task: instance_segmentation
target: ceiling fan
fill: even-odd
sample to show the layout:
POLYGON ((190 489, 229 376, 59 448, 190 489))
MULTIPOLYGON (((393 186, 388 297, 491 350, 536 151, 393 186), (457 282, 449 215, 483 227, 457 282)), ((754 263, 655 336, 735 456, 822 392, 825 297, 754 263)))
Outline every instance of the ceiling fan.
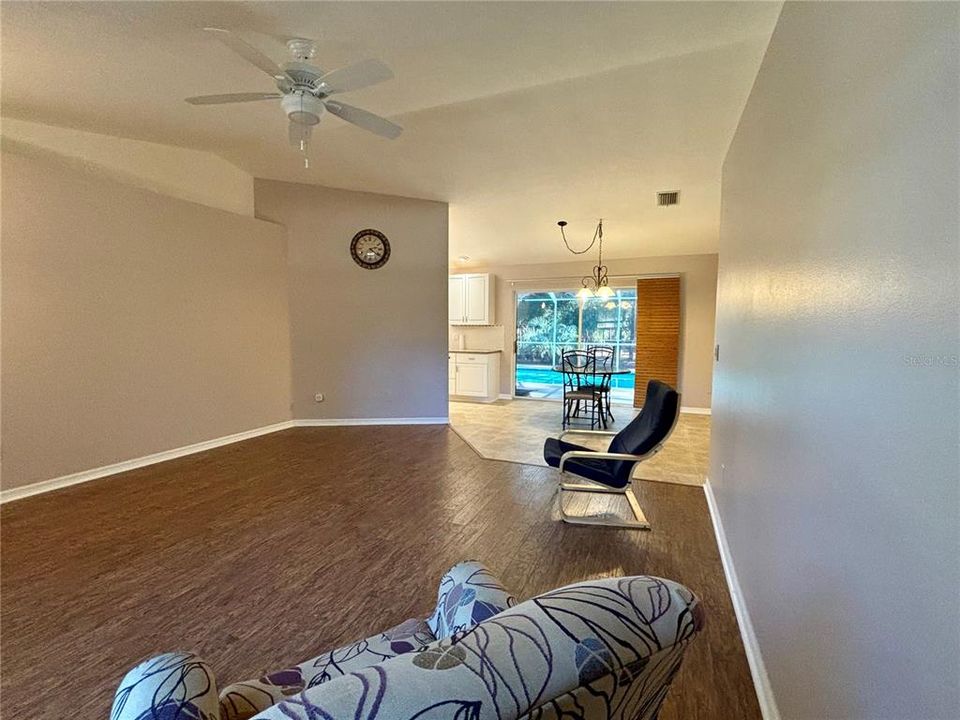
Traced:
POLYGON ((393 78, 393 72, 381 61, 373 59, 365 60, 327 73, 309 62, 316 50, 314 41, 297 37, 286 42, 293 59, 281 66, 228 30, 213 27, 204 29, 234 52, 273 78, 279 92, 265 93, 238 93, 201 96, 186 98, 186 102, 193 105, 214 105, 278 99, 289 120, 289 142, 303 153, 305 167, 309 167, 307 150, 312 131, 325 111, 359 127, 389 139, 394 139, 402 133, 401 127, 368 111, 335 100, 330 96, 367 87, 393 78))

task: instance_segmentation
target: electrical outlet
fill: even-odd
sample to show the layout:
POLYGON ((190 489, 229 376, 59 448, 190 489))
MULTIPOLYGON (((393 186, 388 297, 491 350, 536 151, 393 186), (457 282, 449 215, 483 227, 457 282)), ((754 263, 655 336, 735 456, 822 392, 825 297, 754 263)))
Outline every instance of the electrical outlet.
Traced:
POLYGON ((314 398, 315 402, 319 403, 324 401, 325 397, 323 393, 317 392, 314 396, 314 398))

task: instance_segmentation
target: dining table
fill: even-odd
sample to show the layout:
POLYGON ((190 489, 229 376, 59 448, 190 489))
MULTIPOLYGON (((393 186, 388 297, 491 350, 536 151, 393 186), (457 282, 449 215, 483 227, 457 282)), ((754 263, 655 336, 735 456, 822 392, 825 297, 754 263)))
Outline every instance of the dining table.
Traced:
MULTIPOLYGON (((609 386, 610 379, 615 376, 631 375, 636 372, 632 369, 628 369, 596 368, 591 366, 575 367, 565 367, 562 365, 557 365, 552 368, 555 372, 563 374, 578 376, 602 377, 601 381, 603 385, 609 386)), ((606 429, 608 420, 615 421, 610 405, 612 404, 608 401, 602 408, 600 420, 605 430, 606 429)))

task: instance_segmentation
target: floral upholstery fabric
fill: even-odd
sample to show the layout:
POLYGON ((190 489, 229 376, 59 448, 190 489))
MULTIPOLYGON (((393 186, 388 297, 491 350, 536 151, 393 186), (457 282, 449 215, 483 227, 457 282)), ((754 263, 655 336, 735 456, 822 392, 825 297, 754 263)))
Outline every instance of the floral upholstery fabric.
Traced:
POLYGON ((586 720, 653 720, 680 665, 683 652, 703 623, 698 599, 683 586, 658 578, 642 576, 585 582, 555 590, 518 605, 416 653, 401 656, 297 694, 256 716, 256 720, 334 720, 353 718, 368 720, 547 720, 580 718, 586 720))
MULTIPOLYGON (((654 719, 681 662, 683 651, 703 624, 699 601, 688 589, 670 581, 644 576, 590 581, 555 590, 518 605, 481 564, 458 564, 442 579, 436 611, 425 621, 408 621, 394 629, 253 682, 259 693, 265 685, 270 699, 282 698, 253 717, 257 720, 443 720, 489 720, 654 719), (429 643, 429 633, 439 638, 429 643)), ((130 670, 117 692, 111 720, 228 720, 230 709, 218 700, 212 673, 201 660, 184 652, 157 657, 130 670)))
POLYGON ((224 688, 220 693, 221 720, 246 720, 289 696, 332 679, 376 664, 394 656, 421 649, 438 639, 447 637, 458 629, 465 629, 507 608, 515 602, 499 581, 479 562, 464 562, 454 566, 441 578, 436 609, 428 620, 411 619, 385 632, 326 653, 295 666, 270 673, 260 678, 233 684, 224 688))
POLYGON ((427 623, 438 640, 449 637, 458 631, 471 627, 516 604, 515 600, 489 570, 478 562, 466 562, 453 566, 443 577, 440 583, 436 608, 427 623))
POLYGON ((201 661, 189 653, 173 653, 156 657, 129 671, 117 693, 111 720, 186 720, 196 718, 204 720, 247 720, 289 696, 346 674, 366 668, 398 655, 422 649, 440 638, 448 637, 456 630, 463 630, 515 604, 515 600, 486 567, 476 562, 462 562, 453 567, 441 578, 436 609, 428 619, 410 619, 386 631, 325 653, 296 665, 224 687, 219 696, 219 711, 213 675, 201 661), (192 682, 185 685, 177 685, 179 676, 192 682), (195 711, 189 706, 195 703, 199 709, 195 711), (160 705, 153 704, 155 695, 160 705))
POLYGON ((174 652, 154 657, 133 668, 126 674, 116 691, 110 720, 219 720, 219 713, 217 692, 213 673, 205 663, 192 653, 174 652))
POLYGON ((411 619, 384 632, 326 653, 295 666, 270 673, 260 678, 233 684, 222 689, 220 696, 220 720, 247 720, 263 710, 300 691, 354 671, 365 668, 397 655, 425 647, 437 639, 423 619, 411 619))

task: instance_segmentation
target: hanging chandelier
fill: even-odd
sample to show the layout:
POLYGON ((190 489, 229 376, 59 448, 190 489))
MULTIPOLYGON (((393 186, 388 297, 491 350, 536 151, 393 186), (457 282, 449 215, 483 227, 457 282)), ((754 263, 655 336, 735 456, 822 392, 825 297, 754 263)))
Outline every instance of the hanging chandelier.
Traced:
POLYGON ((574 250, 570 245, 566 237, 564 228, 568 223, 563 220, 558 221, 564 243, 567 249, 574 255, 582 255, 590 251, 594 245, 598 244, 598 260, 593 269, 592 275, 583 276, 581 280, 582 288, 578 291, 577 296, 582 299, 597 297, 608 299, 616 293, 609 287, 607 268, 602 261, 602 250, 603 234, 602 219, 600 219, 596 228, 593 238, 588 246, 582 250, 574 250))

